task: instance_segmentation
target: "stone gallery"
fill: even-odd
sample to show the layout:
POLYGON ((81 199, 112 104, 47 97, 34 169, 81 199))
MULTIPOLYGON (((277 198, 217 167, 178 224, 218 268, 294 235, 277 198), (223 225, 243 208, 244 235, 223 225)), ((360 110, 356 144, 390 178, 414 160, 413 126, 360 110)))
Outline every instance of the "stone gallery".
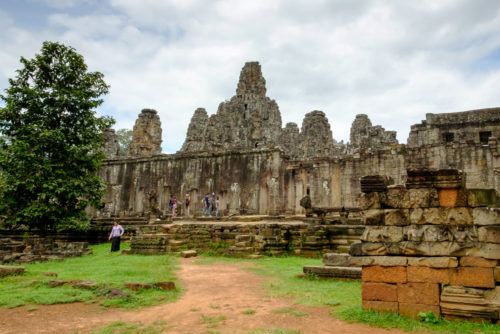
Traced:
POLYGON ((277 102, 266 96, 266 83, 258 62, 247 62, 242 69, 235 95, 228 101, 220 103, 216 114, 209 116, 204 108, 196 109, 189 125, 184 145, 176 154, 161 154, 161 122, 155 110, 145 109, 140 113, 133 130, 133 138, 126 157, 118 157, 119 146, 113 129, 105 133, 107 158, 100 175, 108 185, 107 193, 103 199, 104 209, 89 213, 94 217, 146 217, 152 214, 159 216, 167 214, 170 194, 182 198, 189 193, 192 202, 191 213, 201 214, 201 200, 206 193, 216 192, 220 199, 220 207, 223 215, 246 214, 274 215, 303 213, 300 201, 305 195, 309 195, 315 207, 357 207, 361 192, 359 180, 364 175, 384 175, 394 184, 401 184, 406 180, 408 168, 453 168, 461 170, 466 174, 465 185, 469 188, 500 189, 500 108, 494 108, 442 114, 427 114, 424 121, 411 127, 407 144, 398 144, 395 131, 386 131, 381 125, 373 125, 366 114, 357 115, 352 124, 349 143, 337 142, 333 137, 329 122, 324 112, 315 110, 306 114, 300 129, 296 123, 288 123, 283 127, 277 102))

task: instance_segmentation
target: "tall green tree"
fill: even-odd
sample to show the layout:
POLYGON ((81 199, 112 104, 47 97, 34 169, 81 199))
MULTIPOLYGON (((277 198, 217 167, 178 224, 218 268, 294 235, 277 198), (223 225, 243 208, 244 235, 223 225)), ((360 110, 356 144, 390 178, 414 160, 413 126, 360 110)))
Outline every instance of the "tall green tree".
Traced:
POLYGON ((86 206, 98 206, 104 191, 104 185, 97 174, 104 156, 102 149, 103 142, 102 131, 113 124, 114 120, 109 117, 97 117, 95 108, 102 104, 101 96, 108 93, 109 86, 105 82, 100 72, 88 72, 83 57, 72 48, 59 43, 44 42, 39 54, 29 60, 21 57, 22 68, 17 71, 17 75, 8 81, 10 85, 0 97, 4 102, 4 107, 0 108, 0 131, 8 140, 0 137, 0 183, 3 187, 0 191, 0 215, 5 225, 13 227, 23 225, 41 230, 54 229, 84 229, 89 225, 85 212, 86 206))
POLYGON ((132 140, 133 130, 132 130, 124 128, 117 130, 116 134, 117 134, 118 141, 120 145, 120 153, 119 151, 120 156, 126 156, 127 154, 128 149, 132 140))

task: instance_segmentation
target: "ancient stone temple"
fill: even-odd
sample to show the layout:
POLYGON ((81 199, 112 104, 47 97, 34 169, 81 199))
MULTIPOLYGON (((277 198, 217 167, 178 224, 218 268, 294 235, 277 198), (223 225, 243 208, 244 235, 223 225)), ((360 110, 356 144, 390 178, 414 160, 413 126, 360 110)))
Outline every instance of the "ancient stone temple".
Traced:
POLYGON ((107 192, 103 199, 104 209, 94 212, 94 216, 142 217, 151 214, 161 215, 167 213, 170 194, 182 199, 188 192, 192 201, 191 214, 201 214, 201 200, 206 193, 216 192, 220 198, 221 214, 295 214, 304 212, 299 202, 306 194, 310 195, 313 205, 321 207, 358 207, 361 190, 359 180, 364 175, 381 175, 392 184, 402 184, 406 181, 408 168, 422 167, 435 168, 456 168, 468 175, 464 181, 466 187, 500 190, 500 108, 477 110, 456 113, 428 114, 422 123, 412 126, 407 144, 398 143, 395 132, 386 130, 381 125, 373 125, 367 115, 357 115, 352 124, 350 143, 336 142, 324 112, 316 110, 306 113, 300 128, 296 123, 287 123, 283 129, 278 103, 266 95, 266 84, 259 62, 249 62, 243 66, 234 96, 219 105, 217 112, 211 115, 203 108, 196 109, 190 122, 184 144, 177 154, 161 154, 161 124, 156 111, 147 108, 142 111, 134 127, 133 138, 127 157, 115 157, 113 145, 107 145, 108 158, 103 165, 101 176, 107 183, 107 192))

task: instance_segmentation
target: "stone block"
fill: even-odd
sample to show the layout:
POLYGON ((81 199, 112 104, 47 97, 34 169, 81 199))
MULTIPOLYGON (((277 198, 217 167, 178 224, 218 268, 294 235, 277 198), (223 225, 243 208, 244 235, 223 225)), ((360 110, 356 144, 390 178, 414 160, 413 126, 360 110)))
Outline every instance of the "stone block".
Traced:
POLYGON ((473 223, 472 210, 472 209, 464 207, 457 207, 455 208, 449 208, 447 213, 446 220, 446 224, 451 225, 469 225, 473 223))
POLYGON ((438 192, 439 203, 441 207, 454 207, 458 205, 456 205, 458 194, 458 189, 439 189, 438 192))
POLYGON ((493 259, 500 260, 500 244, 488 243, 475 243, 475 247, 470 247, 472 248, 467 249, 464 255, 482 257, 488 259, 493 259))
POLYGON ((407 262, 407 257, 395 256, 353 256, 349 258, 348 264, 354 266, 385 266, 389 267, 396 266, 406 266, 407 262))
POLYGON ((419 208, 415 209, 411 209, 409 218, 411 224, 425 224, 444 225, 446 222, 446 208, 427 208, 425 209, 419 208))
POLYGON ((56 287, 64 285, 68 283, 68 281, 62 280, 52 280, 47 283, 47 285, 50 287, 56 287))
POLYGON ((384 313, 388 312, 393 313, 398 313, 398 302, 394 302, 376 301, 363 300, 362 302, 362 306, 364 310, 372 310, 384 313))
POLYGON ((362 281, 365 282, 395 283, 407 283, 407 272, 406 267, 402 266, 387 267, 381 266, 365 266, 362 270, 362 281))
POLYGON ((500 198, 496 194, 495 189, 467 189, 468 197, 468 206, 473 207, 500 206, 500 198))
POLYGON ((25 272, 25 268, 21 266, 10 266, 0 265, 0 277, 3 277, 11 275, 20 275, 24 273, 25 272))
POLYGON ((349 266, 350 255, 346 254, 338 253, 327 253, 323 254, 323 264, 327 266, 349 266))
POLYGON ((494 226, 480 227, 477 229, 478 233, 478 237, 479 241, 483 242, 492 243, 500 243, 500 225, 498 226, 494 226))
POLYGON ((500 281, 500 267, 495 267, 494 270, 494 278, 497 283, 499 283, 500 281))
POLYGON ((362 223, 365 225, 384 225, 384 219, 385 215, 384 214, 384 210, 376 209, 372 210, 362 211, 362 223))
POLYGON ((426 312, 424 313, 430 312, 435 313, 436 317, 440 317, 440 306, 438 305, 415 304, 411 303, 399 303, 399 314, 407 317, 412 318, 418 319, 419 318, 418 314, 421 312, 426 312))
POLYGON ((73 280, 68 283, 68 284, 74 286, 72 287, 90 290, 92 290, 98 287, 99 285, 98 283, 90 280, 73 280))
POLYGON ((306 274, 312 274, 316 275, 320 277, 340 278, 357 279, 361 278, 361 267, 351 267, 329 266, 304 266, 302 271, 306 274))
POLYGON ((152 288, 152 284, 143 283, 133 282, 125 282, 124 284, 128 289, 136 291, 140 289, 150 289, 152 288))
POLYGON ((439 283, 448 284, 450 281, 450 270, 447 268, 435 268, 423 266, 422 267, 418 266, 407 266, 407 276, 408 282, 425 283, 439 283))
POLYGON ((456 257, 408 257, 408 265, 411 266, 429 267, 434 268, 450 268, 458 266, 458 261, 456 257))
POLYGON ((478 245, 472 242, 465 243, 453 242, 415 242, 409 241, 404 243, 404 247, 401 248, 401 255, 412 256, 436 256, 443 257, 454 256, 463 256, 467 255, 474 250, 478 252, 481 250, 473 248, 478 245))
POLYGON ((478 267, 493 268, 499 265, 499 260, 486 259, 481 257, 471 256, 460 257, 460 266, 463 267, 478 267))
POLYGON ((474 225, 484 226, 493 225, 500 225, 500 211, 492 208, 484 208, 480 207, 482 208, 474 208, 472 211, 474 225))
POLYGON ((495 287, 495 281, 493 272, 493 268, 477 267, 459 267, 450 269, 450 284, 453 285, 468 287, 476 287, 491 288, 495 287))
POLYGON ((185 251, 181 251, 180 253, 181 257, 186 258, 194 257, 197 256, 197 251, 195 250, 187 250, 185 251))
POLYGON ((446 316, 451 316, 460 318, 475 319, 487 319, 487 320, 498 317, 498 299, 500 296, 498 289, 483 289, 471 288, 460 286, 445 286, 442 291, 440 304, 442 313, 446 316))
POLYGON ((383 211, 385 216, 384 221, 385 225, 402 226, 409 225, 409 210, 407 209, 387 209, 383 211))
POLYGON ((389 302, 394 302, 398 301, 397 292, 397 284, 378 283, 362 282, 362 300, 384 301, 389 302))
POLYGON ((435 305, 439 305, 440 297, 440 288, 438 283, 402 283, 397 284, 397 288, 398 302, 402 303, 417 304, 435 305))
POLYGON ((404 186, 398 185, 396 186, 391 186, 387 188, 386 195, 385 197, 381 199, 383 207, 398 209, 399 208, 403 208, 407 207, 408 199, 409 199, 408 192, 404 186))
POLYGON ((157 288, 163 290, 174 290, 175 288, 175 283, 170 281, 165 281, 163 282, 155 282, 153 285, 157 288))
POLYGON ((364 210, 379 209, 381 208, 380 200, 379 196, 383 193, 374 192, 370 192, 372 193, 363 193, 359 196, 358 201, 360 209, 361 210, 366 211, 364 210))
POLYGON ((366 227, 360 239, 363 241, 372 242, 399 242, 403 240, 403 228, 399 226, 366 226, 366 227))

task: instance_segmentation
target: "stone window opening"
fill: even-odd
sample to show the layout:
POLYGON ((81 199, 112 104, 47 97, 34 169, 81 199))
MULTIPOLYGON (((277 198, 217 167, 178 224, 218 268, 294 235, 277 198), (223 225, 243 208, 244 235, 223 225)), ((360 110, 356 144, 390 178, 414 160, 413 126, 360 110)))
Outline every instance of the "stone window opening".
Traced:
POLYGON ((481 144, 486 145, 488 144, 489 136, 490 138, 492 134, 491 131, 484 131, 479 133, 479 139, 481 144))
POLYGON ((259 144, 258 142, 255 142, 254 147, 257 148, 259 144))
POLYGON ((306 194, 309 195, 310 195, 310 188, 308 185, 306 189, 306 194))
POLYGON ((454 133, 444 133, 443 136, 443 141, 446 143, 450 143, 454 141, 454 133))
POLYGON ((244 104, 244 110, 246 111, 248 107, 248 104, 244 104))

